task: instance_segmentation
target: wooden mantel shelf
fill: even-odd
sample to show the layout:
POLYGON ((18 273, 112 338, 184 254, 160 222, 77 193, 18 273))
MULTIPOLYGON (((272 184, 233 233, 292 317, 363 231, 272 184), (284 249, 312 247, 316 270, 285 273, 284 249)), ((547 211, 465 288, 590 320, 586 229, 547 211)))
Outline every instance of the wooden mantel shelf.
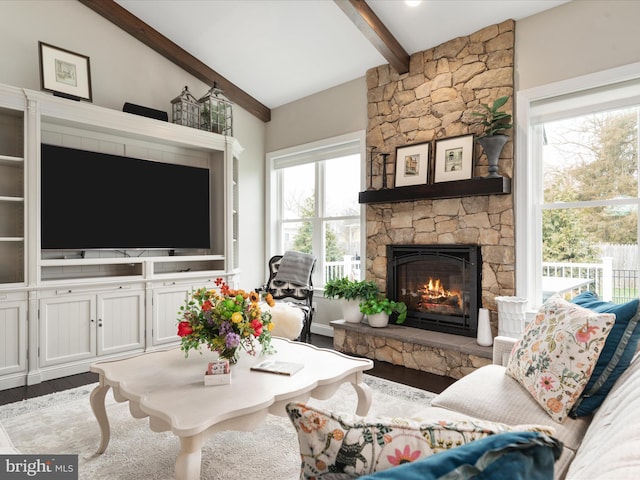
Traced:
POLYGON ((477 178, 432 184, 416 185, 385 189, 364 191, 359 193, 359 203, 363 204, 403 202, 427 199, 440 199, 484 195, 506 194, 511 193, 511 179, 507 177, 498 177, 496 178, 477 178))

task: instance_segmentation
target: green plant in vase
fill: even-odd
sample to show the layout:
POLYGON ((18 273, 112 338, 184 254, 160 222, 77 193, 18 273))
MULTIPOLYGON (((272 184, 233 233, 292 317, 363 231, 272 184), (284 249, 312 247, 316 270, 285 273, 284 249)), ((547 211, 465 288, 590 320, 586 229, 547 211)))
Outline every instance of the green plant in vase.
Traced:
POLYGON ((326 283, 324 289, 324 294, 326 298, 335 298, 340 299, 342 312, 344 320, 351 323, 359 323, 362 319, 364 315, 360 312, 359 305, 360 301, 376 297, 379 293, 379 289, 375 282, 368 280, 351 280, 346 277, 332 279, 326 283))
POLYGON ((479 118, 475 124, 479 124, 483 126, 483 132, 476 140, 482 147, 487 157, 489 168, 489 173, 486 178, 496 178, 501 176, 498 173, 498 161, 502 150, 509 138, 504 132, 513 128, 512 115, 500 110, 509 101, 509 96, 504 96, 495 100, 491 105, 487 104, 480 104, 481 112, 472 112, 472 115, 479 118))
POLYGON ((383 325, 372 325, 372 316, 376 316, 382 314, 386 314, 386 322, 388 322, 388 317, 394 313, 398 314, 396 321, 397 324, 402 324, 406 320, 407 314, 407 307, 405 303, 391 300, 384 296, 381 295, 371 298, 360 303, 360 311, 369 317, 370 325, 375 326, 385 326, 383 325))
POLYGON ((480 104, 481 110, 480 112, 472 112, 471 115, 480 118, 474 123, 483 125, 484 129, 483 133, 478 138, 500 135, 503 135, 505 131, 513 128, 512 115, 500 110, 509 100, 509 96, 504 96, 495 100, 491 105, 487 104, 480 104))
POLYGON ((366 300, 374 297, 379 294, 379 289, 375 282, 368 280, 357 281, 351 280, 347 277, 343 277, 325 282, 324 295, 328 298, 334 298, 350 300, 359 299, 366 300))

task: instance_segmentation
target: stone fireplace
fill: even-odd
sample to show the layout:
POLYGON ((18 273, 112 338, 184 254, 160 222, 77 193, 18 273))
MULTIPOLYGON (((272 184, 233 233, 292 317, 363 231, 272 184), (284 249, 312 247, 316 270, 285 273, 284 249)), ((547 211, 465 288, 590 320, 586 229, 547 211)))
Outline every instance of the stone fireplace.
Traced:
POLYGON ((477 320, 479 304, 481 297, 481 259, 480 250, 477 245, 388 245, 387 250, 387 296, 396 301, 403 301, 408 307, 407 319, 403 325, 422 329, 473 337, 477 336, 477 320))
MULTIPOLYGON (((389 295, 394 294, 388 285, 388 245, 474 245, 480 253, 478 299, 477 305, 468 304, 468 318, 462 318, 469 328, 467 334, 454 334, 407 326, 392 325, 383 329, 374 329, 363 325, 334 325, 334 345, 339 350, 456 378, 491 360, 491 347, 479 347, 471 334, 474 327, 472 318, 480 307, 490 309, 493 334, 498 334, 496 296, 515 294, 515 262, 513 193, 509 192, 456 192, 444 183, 431 185, 430 176, 424 189, 445 194, 399 199, 388 194, 380 203, 365 202, 367 219, 366 278, 374 281, 389 295)), ((511 97, 505 106, 508 113, 513 111, 513 93, 515 21, 508 20, 496 25, 492 25, 470 35, 453 39, 434 48, 410 55, 410 72, 400 75, 387 64, 369 70, 366 75, 368 109, 367 148, 376 154, 367 165, 368 182, 374 191, 381 191, 383 185, 394 185, 397 147, 430 142, 430 162, 437 156, 437 140, 479 132, 472 114, 483 103, 489 103, 503 95, 511 97), (383 181, 383 171, 388 177, 383 181)), ((475 147, 473 177, 468 183, 487 182, 488 162, 481 148, 475 147)), ((498 174, 508 178, 513 178, 513 141, 508 141, 501 153, 498 174)), ((386 189, 398 191, 415 188, 411 186, 386 189)))

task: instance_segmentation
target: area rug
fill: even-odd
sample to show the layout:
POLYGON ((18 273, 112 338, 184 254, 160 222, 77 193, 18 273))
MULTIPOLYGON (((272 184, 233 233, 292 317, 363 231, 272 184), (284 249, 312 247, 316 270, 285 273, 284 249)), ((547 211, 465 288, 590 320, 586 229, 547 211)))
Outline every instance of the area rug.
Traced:
MULTIPOLYGON (((0 407, 0 422, 19 451, 26 454, 78 454, 79 478, 85 480, 168 480, 173 478, 174 463, 180 447, 178 438, 169 432, 155 433, 148 428, 148 419, 133 419, 129 413, 127 403, 116 403, 109 390, 106 401, 111 428, 111 438, 106 452, 101 455, 94 455, 100 440, 99 428, 89 405, 89 396, 94 384, 0 407)), ((215 480, 247 480, 256 479, 291 480, 298 479, 300 462, 296 434, 288 418, 269 415, 265 423, 253 432, 221 432, 210 437, 203 446, 201 478, 215 480)), ((368 416, 409 417, 419 416, 419 411, 429 406, 432 393, 365 374, 365 381, 371 387, 373 400, 368 416)), ((307 403, 335 411, 355 412, 357 397, 351 384, 343 384, 331 399, 321 401, 312 399, 307 403)))

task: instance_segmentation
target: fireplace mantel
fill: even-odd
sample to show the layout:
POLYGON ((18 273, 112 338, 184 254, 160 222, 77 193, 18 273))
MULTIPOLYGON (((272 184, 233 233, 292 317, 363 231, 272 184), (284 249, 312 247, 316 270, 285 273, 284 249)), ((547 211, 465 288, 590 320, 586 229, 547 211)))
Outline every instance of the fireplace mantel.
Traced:
POLYGON ((498 177, 494 178, 478 178, 430 184, 408 186, 385 189, 364 191, 359 193, 359 203, 363 204, 384 203, 392 203, 426 199, 440 199, 484 195, 506 194, 511 193, 511 179, 507 177, 498 177))

